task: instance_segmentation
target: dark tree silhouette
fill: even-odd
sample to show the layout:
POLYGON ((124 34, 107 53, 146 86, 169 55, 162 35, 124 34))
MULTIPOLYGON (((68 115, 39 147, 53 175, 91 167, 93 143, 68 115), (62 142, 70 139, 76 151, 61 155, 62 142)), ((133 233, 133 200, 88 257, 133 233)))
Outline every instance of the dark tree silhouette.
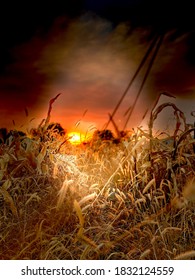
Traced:
POLYGON ((115 139, 112 132, 110 130, 106 129, 107 130, 96 130, 93 135, 93 139, 96 140, 96 139, 105 140, 113 140, 115 139))
POLYGON ((65 135, 67 131, 62 127, 60 123, 50 123, 47 128, 48 133, 49 132, 53 132, 59 134, 61 136, 65 136, 65 135))

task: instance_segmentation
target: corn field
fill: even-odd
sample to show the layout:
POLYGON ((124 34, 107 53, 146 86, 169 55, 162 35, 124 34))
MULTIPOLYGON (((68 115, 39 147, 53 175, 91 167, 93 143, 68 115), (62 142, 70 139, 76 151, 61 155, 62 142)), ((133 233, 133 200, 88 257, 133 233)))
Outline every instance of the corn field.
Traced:
POLYGON ((50 123, 51 107, 55 97, 51 102, 46 120, 36 129, 36 133, 20 134, 16 132, 0 145, 0 259, 22 259, 61 260, 65 259, 78 260, 107 260, 111 259, 146 260, 195 259, 195 140, 193 136, 195 128, 187 126, 184 114, 172 103, 165 103, 152 110, 147 131, 140 127, 132 134, 116 132, 121 136, 106 138, 101 136, 106 133, 95 133, 92 139, 78 145, 71 145, 66 135, 56 134, 54 130, 47 128, 50 123), (174 133, 163 138, 153 133, 153 125, 159 113, 168 106, 172 106, 176 119, 176 124, 174 133))

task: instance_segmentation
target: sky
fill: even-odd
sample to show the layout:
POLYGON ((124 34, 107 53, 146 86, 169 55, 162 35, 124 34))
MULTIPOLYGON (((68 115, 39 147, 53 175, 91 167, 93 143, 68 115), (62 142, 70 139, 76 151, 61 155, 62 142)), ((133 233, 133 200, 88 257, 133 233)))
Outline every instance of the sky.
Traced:
MULTIPOLYGON (((195 51, 194 53, 195 43, 193 15, 190 2, 186 1, 179 4, 173 1, 171 5, 168 1, 118 0, 55 1, 52 5, 45 1, 39 3, 34 0, 26 2, 25 7, 20 1, 2 4, 0 15, 0 31, 1 35, 0 58, 0 127, 15 128, 23 128, 36 127, 47 114, 49 100, 61 92, 61 94, 52 106, 52 121, 61 123, 63 127, 69 130, 74 130, 79 128, 84 131, 96 128, 102 129, 108 121, 108 113, 112 114, 113 111, 136 71, 155 34, 165 33, 163 41, 127 126, 128 130, 147 123, 147 118, 143 121, 143 116, 146 110, 150 110, 159 94, 164 91, 171 93, 176 98, 162 97, 159 102, 174 102, 186 115, 188 123, 193 123, 194 119, 191 112, 195 111, 195 51)), ((132 85, 120 106, 114 118, 119 129, 123 129, 126 118, 123 114, 133 105, 151 58, 152 53, 132 85)), ((169 109, 159 115, 158 125, 165 130, 174 119, 173 111, 169 109)))

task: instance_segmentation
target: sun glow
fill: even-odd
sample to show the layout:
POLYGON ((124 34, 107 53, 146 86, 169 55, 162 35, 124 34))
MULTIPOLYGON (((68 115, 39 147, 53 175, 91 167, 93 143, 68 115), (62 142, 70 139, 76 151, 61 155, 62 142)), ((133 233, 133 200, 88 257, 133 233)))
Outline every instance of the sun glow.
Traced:
POLYGON ((77 132, 71 132, 69 133, 68 134, 68 138, 70 143, 74 145, 76 145, 80 144, 85 140, 85 136, 81 133, 77 132))

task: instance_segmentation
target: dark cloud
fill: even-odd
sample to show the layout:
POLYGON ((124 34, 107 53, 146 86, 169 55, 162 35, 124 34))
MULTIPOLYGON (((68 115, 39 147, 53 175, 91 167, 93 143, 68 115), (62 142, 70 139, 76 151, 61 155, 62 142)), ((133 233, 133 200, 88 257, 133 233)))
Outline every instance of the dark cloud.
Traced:
POLYGON ((45 36, 52 26, 57 17, 61 16, 65 16, 68 20, 76 17, 80 14, 83 9, 83 0, 49 1, 44 1, 30 0, 28 1, 2 1, 0 9, 0 32, 1 36, 0 53, 0 73, 3 73, 5 68, 7 64, 12 63, 12 55, 10 51, 13 47, 21 44, 31 39, 35 34, 35 33, 39 33, 41 36, 45 36))
MULTIPOLYGON (((67 124, 80 118, 85 109, 89 109, 84 119, 88 122, 92 121, 101 124, 107 121, 108 112, 113 110, 136 70, 147 49, 152 37, 155 32, 167 32, 163 43, 139 99, 130 125, 139 124, 144 112, 151 107, 159 92, 164 90, 169 91, 179 98, 187 100, 194 100, 194 77, 195 72, 193 47, 194 43, 194 38, 191 32, 192 26, 191 10, 188 21, 182 25, 181 15, 186 14, 187 8, 177 5, 174 13, 174 4, 166 1, 110 1, 84 1, 76 10, 54 5, 54 13, 51 6, 47 6, 47 10, 42 3, 37 11, 36 5, 32 6, 35 18, 35 23, 28 17, 28 13, 14 14, 12 23, 7 24, 8 33, 4 34, 5 43, 3 47, 7 54, 2 65, 3 72, 0 77, 1 115, 5 116, 9 110, 10 120, 18 116, 23 116, 22 110, 26 107, 30 108, 31 114, 39 119, 45 116, 49 99, 61 91, 62 95, 55 103, 53 111, 53 118, 67 124), (21 16, 19 23, 16 19, 21 16), (17 22, 14 28, 14 21, 17 22)), ((123 113, 132 105, 144 76, 147 66, 145 65, 121 105, 116 117, 116 122, 124 122, 123 113)), ((182 105, 185 110, 187 105, 182 105)))
POLYGON ((157 88, 159 90, 164 90, 172 92, 175 96, 180 97, 191 98, 195 88, 195 82, 194 78, 195 72, 195 65, 190 64, 186 59, 186 54, 187 56, 188 50, 187 35, 185 35, 172 42, 168 40, 170 34, 168 34, 163 43, 160 50, 155 62, 153 66, 153 74, 151 78, 154 88, 157 88))
POLYGON ((21 45, 16 48, 15 47, 12 51, 13 60, 12 64, 7 65, 5 73, 0 77, 0 94, 3 98, 2 97, 2 102, 6 104, 6 106, 12 110, 17 107, 21 109, 21 107, 30 106, 34 106, 38 100, 39 96, 42 92, 42 86, 45 81, 45 76, 37 71, 35 64, 36 60, 39 59, 41 50, 44 46, 38 42, 37 39, 32 39, 29 43, 21 45))
POLYGON ((193 2, 189 0, 184 1, 186 2, 173 0, 172 1, 166 0, 161 0, 157 1, 153 0, 101 0, 97 1, 91 0, 86 0, 85 5, 91 10, 114 23, 116 25, 119 23, 126 21, 131 21, 131 28, 142 27, 150 27, 152 32, 167 32, 173 29, 177 29, 175 35, 178 35, 193 30, 195 26, 194 19, 193 6, 193 2))

